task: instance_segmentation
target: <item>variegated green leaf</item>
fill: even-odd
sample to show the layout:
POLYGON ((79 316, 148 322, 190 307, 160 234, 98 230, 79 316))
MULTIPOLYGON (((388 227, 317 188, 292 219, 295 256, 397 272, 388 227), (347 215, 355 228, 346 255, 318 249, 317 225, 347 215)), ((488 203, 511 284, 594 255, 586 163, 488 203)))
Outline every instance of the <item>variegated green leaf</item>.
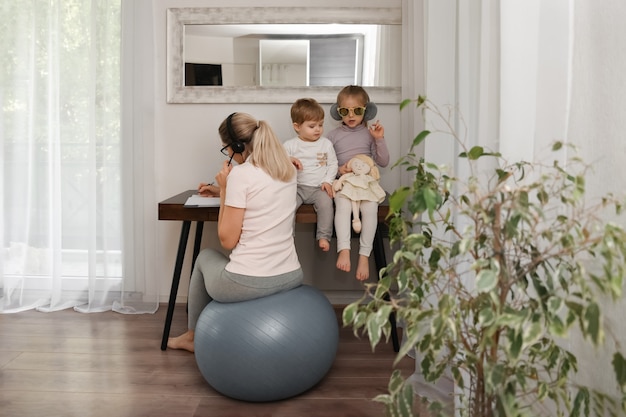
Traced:
POLYGON ((498 278, 496 272, 492 270, 488 269, 483 269, 477 274, 476 281, 476 291, 483 293, 488 292, 492 290, 496 287, 498 282, 498 278))

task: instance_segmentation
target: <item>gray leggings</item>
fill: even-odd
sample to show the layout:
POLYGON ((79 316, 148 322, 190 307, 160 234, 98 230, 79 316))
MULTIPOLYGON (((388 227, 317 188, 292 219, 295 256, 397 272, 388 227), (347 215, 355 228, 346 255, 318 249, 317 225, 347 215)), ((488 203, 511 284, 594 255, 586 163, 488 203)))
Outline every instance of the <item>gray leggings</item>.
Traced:
POLYGON ((301 268, 291 272, 279 275, 267 277, 259 277, 236 274, 226 271, 225 267, 228 262, 228 257, 215 249, 203 249, 198 256, 191 277, 188 299, 188 329, 194 330, 199 316, 208 303, 214 300, 225 303, 249 300, 292 289, 302 284, 303 280, 303 273, 301 268))
MULTIPOLYGON (((369 257, 373 248, 373 243, 378 225, 378 203, 370 201, 360 201, 360 217, 362 224, 362 228, 359 238, 359 255, 369 257)), ((338 194, 335 198, 335 231, 337 238, 337 252, 346 249, 350 250, 351 236, 352 204, 350 199, 338 194)))

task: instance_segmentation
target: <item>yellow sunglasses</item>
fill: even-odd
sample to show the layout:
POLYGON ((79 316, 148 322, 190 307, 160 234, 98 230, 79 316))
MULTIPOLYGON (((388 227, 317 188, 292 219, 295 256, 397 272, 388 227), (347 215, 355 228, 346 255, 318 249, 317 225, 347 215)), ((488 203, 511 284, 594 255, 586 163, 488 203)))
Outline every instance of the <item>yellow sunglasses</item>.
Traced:
POLYGON ((363 116, 365 113, 366 107, 359 107, 349 108, 343 107, 339 107, 338 106, 337 111, 340 116, 345 117, 349 115, 350 111, 352 111, 355 116, 363 116))

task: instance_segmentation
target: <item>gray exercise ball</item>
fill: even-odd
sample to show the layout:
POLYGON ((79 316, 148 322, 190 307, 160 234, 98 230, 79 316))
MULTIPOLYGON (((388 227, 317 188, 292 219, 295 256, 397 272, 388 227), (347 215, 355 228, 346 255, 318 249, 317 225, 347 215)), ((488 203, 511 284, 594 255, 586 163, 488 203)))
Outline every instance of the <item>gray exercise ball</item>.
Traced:
POLYGON ((231 398, 253 402, 263 402, 281 400, 301 394, 321 381, 333 364, 337 351, 339 329, 334 309, 324 294, 310 285, 301 285, 295 289, 248 301, 229 303, 210 302, 200 315, 195 331, 194 347, 197 364, 204 378, 215 390, 231 398))

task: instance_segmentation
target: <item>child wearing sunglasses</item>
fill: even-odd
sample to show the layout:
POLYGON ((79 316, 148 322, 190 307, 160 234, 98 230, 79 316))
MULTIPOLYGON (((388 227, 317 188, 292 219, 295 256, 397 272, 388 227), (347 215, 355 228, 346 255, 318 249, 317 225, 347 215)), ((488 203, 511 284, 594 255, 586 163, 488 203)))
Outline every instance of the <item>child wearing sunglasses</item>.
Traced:
MULTIPOLYGON (((338 172, 340 176, 351 172, 348 162, 357 155, 362 154, 370 157, 379 167, 386 167, 389 163, 390 156, 384 136, 384 127, 377 121, 368 126, 368 121, 376 117, 377 109, 376 105, 370 101, 369 96, 364 88, 354 85, 350 85, 343 88, 338 94, 336 103, 331 106, 330 114, 336 120, 341 120, 342 124, 328 134, 328 138, 333 144, 339 165, 338 172)), ((361 216, 361 230, 359 240, 359 256, 356 271, 356 278, 361 281, 369 279, 369 260, 378 223, 378 201, 363 201, 360 206, 361 216)), ((352 205, 349 199, 341 195, 335 195, 335 230, 337 237, 337 246, 338 256, 336 266, 339 270, 347 272, 351 270, 350 248, 351 234, 352 205)))
POLYGON ((316 238, 320 249, 325 252, 330 250, 330 239, 332 238, 334 215, 332 184, 337 174, 338 164, 333 145, 328 139, 322 136, 324 129, 324 109, 317 101, 311 98, 303 98, 295 101, 291 108, 291 117, 293 127, 298 136, 283 143, 294 165, 298 169, 297 180, 297 207, 304 203, 313 204, 317 217, 317 225, 316 238))

